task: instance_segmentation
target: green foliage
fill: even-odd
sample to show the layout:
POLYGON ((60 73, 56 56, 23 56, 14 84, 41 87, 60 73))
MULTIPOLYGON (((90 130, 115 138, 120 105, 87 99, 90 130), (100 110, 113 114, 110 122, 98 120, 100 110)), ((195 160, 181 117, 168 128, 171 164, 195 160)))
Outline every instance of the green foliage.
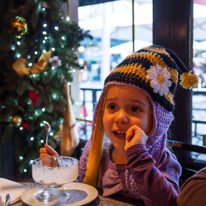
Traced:
MULTIPOLYGON (((57 132, 60 124, 63 120, 64 111, 66 103, 65 92, 63 86, 62 76, 64 76, 68 82, 72 81, 72 69, 81 69, 77 61, 76 51, 80 44, 80 41, 87 37, 91 37, 87 31, 83 31, 75 22, 65 22, 65 15, 61 9, 62 3, 67 1, 61 0, 28 0, 26 4, 19 8, 10 12, 4 17, 3 30, 0 36, 0 73, 1 71, 0 80, 0 117, 2 135, 0 141, 5 142, 13 135, 14 127, 18 127, 18 131, 25 141, 21 150, 22 161, 17 156, 16 159, 20 166, 20 172, 24 176, 31 176, 31 169, 30 160, 39 157, 39 149, 43 144, 40 140, 45 140, 46 132, 42 124, 43 120, 49 122, 52 128, 53 135, 57 132), (18 54, 23 58, 27 59, 25 67, 29 68, 29 63, 33 64, 37 63, 44 50, 48 51, 53 48, 52 56, 58 56, 61 61, 61 66, 53 67, 50 63, 46 71, 33 75, 29 75, 19 76, 13 68, 14 62, 19 58, 18 54), (24 20, 27 24, 28 30, 27 34, 17 33, 14 29, 12 23, 16 21, 17 16, 24 20), (22 121, 20 126, 15 125, 11 118, 16 116, 22 117, 22 121), (27 173, 23 170, 27 168, 27 173)), ((56 145, 56 149, 59 149, 59 142, 50 136, 50 144, 56 145)), ((21 29, 25 29, 23 26, 21 29)))

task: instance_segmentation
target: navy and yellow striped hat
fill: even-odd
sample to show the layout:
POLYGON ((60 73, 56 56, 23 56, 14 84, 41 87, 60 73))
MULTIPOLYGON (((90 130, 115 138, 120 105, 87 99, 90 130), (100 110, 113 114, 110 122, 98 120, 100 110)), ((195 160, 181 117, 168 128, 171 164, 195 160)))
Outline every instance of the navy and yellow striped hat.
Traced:
POLYGON ((174 109, 174 95, 178 81, 178 72, 184 73, 181 77, 181 84, 184 88, 188 88, 190 89, 196 87, 198 80, 196 76, 191 74, 191 72, 188 73, 188 70, 175 53, 170 50, 156 45, 152 45, 154 46, 147 47, 140 50, 135 53, 130 55, 117 66, 110 74, 105 81, 105 85, 109 82, 116 82, 130 84, 137 86, 149 93, 154 102, 157 102, 167 110, 172 112, 174 109))

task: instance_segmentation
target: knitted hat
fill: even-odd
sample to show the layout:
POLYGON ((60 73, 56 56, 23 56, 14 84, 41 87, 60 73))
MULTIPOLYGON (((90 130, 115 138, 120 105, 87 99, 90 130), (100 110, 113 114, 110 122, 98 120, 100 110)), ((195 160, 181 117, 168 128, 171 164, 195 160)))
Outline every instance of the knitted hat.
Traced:
POLYGON ((94 186, 97 185, 99 165, 100 165, 104 135, 103 126, 103 112, 102 108, 104 103, 103 98, 106 92, 106 87, 110 85, 119 85, 130 86, 141 90, 146 93, 151 102, 153 109, 153 120, 154 118, 153 132, 149 136, 146 145, 147 149, 154 159, 157 165, 159 164, 165 148, 167 136, 167 131, 173 119, 172 110, 173 112, 175 104, 174 101, 174 95, 178 81, 178 72, 182 73, 181 78, 181 85, 185 88, 193 88, 197 85, 198 81, 197 77, 187 70, 185 66, 177 56, 175 53, 168 49, 166 49, 160 46, 153 45, 142 49, 133 54, 130 55, 117 66, 108 76, 105 80, 104 88, 94 111, 90 153, 87 165, 87 170, 85 174, 84 182, 94 186))

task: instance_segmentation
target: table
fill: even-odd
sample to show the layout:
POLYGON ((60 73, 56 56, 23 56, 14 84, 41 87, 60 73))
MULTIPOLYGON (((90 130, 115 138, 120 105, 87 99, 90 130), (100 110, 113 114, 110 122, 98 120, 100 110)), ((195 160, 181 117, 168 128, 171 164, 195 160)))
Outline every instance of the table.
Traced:
MULTIPOLYGON (((136 206, 146 206, 142 202, 132 198, 127 197, 117 194, 113 195, 109 197, 104 197, 101 195, 102 191, 100 190, 98 190, 99 195, 98 195, 96 199, 89 203, 84 206, 136 206)), ((30 179, 31 180, 19 179, 13 179, 13 181, 24 183, 36 184, 30 179)), ((20 200, 14 204, 11 205, 13 206, 26 206, 28 205, 24 203, 20 200)))

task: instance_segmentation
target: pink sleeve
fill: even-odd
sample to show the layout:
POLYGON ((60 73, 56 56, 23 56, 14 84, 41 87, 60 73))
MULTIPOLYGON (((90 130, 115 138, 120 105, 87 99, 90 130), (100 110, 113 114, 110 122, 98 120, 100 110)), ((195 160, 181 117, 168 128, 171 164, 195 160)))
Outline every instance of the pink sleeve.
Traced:
POLYGON ((152 157, 148 152, 144 144, 139 144, 131 147, 127 149, 126 153, 128 161, 126 165, 127 173, 127 184, 131 194, 133 194, 137 199, 136 194, 141 197, 144 202, 146 206, 176 206, 176 199, 179 191, 178 180, 181 173, 181 168, 176 158, 170 151, 166 149, 162 159, 159 165, 155 167, 155 161, 152 157))

